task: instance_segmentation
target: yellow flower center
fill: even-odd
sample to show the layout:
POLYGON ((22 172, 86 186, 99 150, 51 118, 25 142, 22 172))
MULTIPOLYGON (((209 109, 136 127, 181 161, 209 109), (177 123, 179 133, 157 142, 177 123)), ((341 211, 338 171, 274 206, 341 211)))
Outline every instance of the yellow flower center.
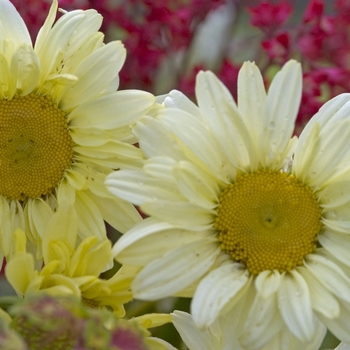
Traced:
POLYGON ((10 199, 24 200, 28 198, 36 198, 51 192, 62 178, 65 170, 72 164, 73 150, 73 141, 69 133, 66 116, 49 97, 31 94, 26 96, 15 96, 10 100, 0 100, 0 195, 10 199))
POLYGON ((277 270, 281 272, 290 270, 303 263, 303 257, 316 249, 317 235, 321 228, 321 210, 315 195, 309 187, 300 182, 292 175, 277 171, 259 170, 253 173, 238 176, 235 183, 228 186, 219 196, 219 204, 217 208, 217 215, 214 226, 218 231, 218 238, 221 243, 221 249, 231 255, 234 260, 245 264, 250 273, 257 274, 265 270, 277 270))

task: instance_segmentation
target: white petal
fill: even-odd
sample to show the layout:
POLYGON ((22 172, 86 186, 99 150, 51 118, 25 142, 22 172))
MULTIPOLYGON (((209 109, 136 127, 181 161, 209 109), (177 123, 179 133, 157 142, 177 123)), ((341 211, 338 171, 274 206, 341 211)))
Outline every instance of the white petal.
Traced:
POLYGON ((292 173, 301 181, 305 183, 306 178, 309 177, 310 173, 309 169, 312 162, 309 160, 312 160, 314 156, 318 153, 319 149, 319 143, 318 143, 320 131, 320 125, 316 122, 310 130, 309 129, 308 137, 306 137, 301 141, 299 140, 296 147, 293 162, 292 173), (303 147, 298 147, 303 143, 303 147))
POLYGON ((58 6, 58 2, 57 0, 53 0, 48 14, 45 20, 44 24, 40 29, 38 33, 37 37, 35 41, 35 50, 36 52, 40 51, 41 48, 50 32, 54 22, 56 18, 58 6))
POLYGON ((308 350, 315 350, 319 349, 327 330, 325 326, 320 322, 316 318, 316 332, 314 337, 311 342, 306 343, 301 341, 293 336, 287 327, 283 327, 277 336, 273 338, 274 339, 260 350, 301 350, 299 349, 308 350))
POLYGON ((56 0, 52 5, 49 16, 46 21, 42 32, 39 36, 39 40, 34 47, 40 59, 41 65, 41 82, 45 81, 50 73, 54 72, 57 73, 55 69, 61 66, 62 62, 62 53, 65 52, 71 38, 77 32, 80 25, 87 17, 84 11, 76 11, 68 12, 57 21, 53 29, 49 29, 49 26, 52 25, 52 19, 54 19, 54 11, 57 5, 56 0))
POLYGON ((266 95, 265 88, 262 76, 258 68, 254 62, 244 62, 238 74, 238 107, 247 122, 252 133, 254 133, 255 137, 262 137, 263 123, 263 115, 266 99, 266 95))
POLYGON ((127 169, 140 168, 143 162, 143 155, 140 149, 127 143, 121 141, 109 139, 105 144, 98 146, 91 147, 87 146, 74 146, 75 158, 78 162, 84 163, 88 165, 92 163, 97 165, 98 167, 107 168, 112 172, 112 169, 125 168, 127 169))
POLYGON ((126 170, 121 170, 108 175, 106 178, 105 184, 108 190, 114 195, 137 205, 140 205, 146 202, 164 199, 176 201, 182 200, 177 192, 175 187, 164 182, 160 183, 158 178, 152 178, 140 171, 126 170))
POLYGON ((176 311, 170 315, 172 315, 173 323, 175 327, 179 333, 182 339, 186 344, 190 350, 207 350, 220 349, 215 347, 214 340, 210 333, 206 330, 202 330, 198 329, 194 323, 191 315, 181 311, 176 311))
MULTIPOLYGON (((254 143, 243 118, 238 110, 236 105, 230 93, 227 89, 212 72, 201 72, 197 74, 196 87, 196 94, 199 106, 206 123, 213 134, 216 141, 221 151, 226 157, 229 163, 235 166, 252 171, 257 169, 257 159, 254 152, 254 143)), ((234 168, 229 170, 234 172, 234 168)))
POLYGON ((174 142, 172 133, 163 123, 158 120, 154 118, 148 117, 142 117, 133 129, 133 131, 138 138, 140 147, 144 153, 146 157, 165 156, 171 157, 175 160, 186 160, 186 157, 180 149, 178 145, 174 142))
POLYGON ((212 209, 216 206, 218 201, 219 185, 217 180, 191 162, 179 161, 173 170, 174 177, 176 178, 179 191, 192 203, 202 207, 212 209))
MULTIPOLYGON (((302 76, 300 64, 293 60, 289 60, 275 76, 269 88, 263 118, 263 127, 262 134, 259 140, 258 150, 262 150, 266 154, 274 153, 278 156, 280 153, 282 161, 294 129, 294 125, 301 99, 302 83, 302 76)), ((272 156, 271 159, 267 159, 266 163, 262 163, 263 166, 268 167, 276 162, 272 156)), ((277 162, 281 160, 277 158, 277 162)))
POLYGON ((27 202, 28 208, 28 216, 30 228, 31 230, 36 236, 43 237, 44 232, 49 220, 53 214, 53 212, 51 208, 46 202, 41 199, 32 199, 27 202))
POLYGON ((78 68, 74 73, 78 78, 77 82, 71 86, 67 87, 61 97, 60 108, 64 110, 68 110, 92 99, 98 96, 98 94, 106 90, 109 86, 119 71, 119 67, 123 65, 126 53, 123 45, 119 42, 111 42, 98 49, 82 61, 78 68))
POLYGON ((117 230, 122 233, 123 233, 130 229, 137 223, 142 219, 140 215, 134 206, 128 202, 122 200, 118 198, 103 198, 92 193, 88 191, 90 198, 94 201, 102 215, 103 219, 110 225, 117 230))
POLYGON ((333 319, 339 316, 340 312, 340 307, 338 302, 335 296, 306 268, 299 268, 298 270, 305 280, 308 286, 310 292, 312 308, 316 311, 322 314, 328 318, 333 319))
POLYGON ((350 307, 348 302, 344 302, 340 301, 340 308, 341 312, 339 317, 334 319, 330 319, 325 317, 321 314, 317 315, 320 319, 331 332, 340 340, 350 344, 350 325, 349 321, 350 317, 350 307))
POLYGON ((132 145, 116 140, 109 138, 105 144, 97 146, 92 147, 86 146, 80 146, 78 145, 73 148, 75 152, 92 158, 105 159, 117 160, 118 159, 131 159, 135 158, 142 159, 142 152, 136 147, 132 145))
POLYGON ((331 292, 338 297, 345 301, 350 302, 350 280, 341 268, 333 262, 325 257, 318 254, 310 254, 305 257, 304 264, 313 275, 331 292))
POLYGON ((118 91, 78 105, 68 116, 69 125, 75 127, 79 126, 85 128, 90 127, 105 130, 112 129, 128 125, 134 122, 140 117, 144 115, 154 102, 154 96, 146 92, 135 90, 128 90, 126 91, 118 91))
POLYGON ((306 135, 303 139, 300 138, 295 154, 293 165, 293 171, 297 177, 310 186, 316 189, 323 188, 332 176, 336 176, 338 172, 344 172, 344 165, 350 173, 349 167, 350 155, 349 141, 350 135, 350 119, 336 121, 331 124, 329 128, 323 127, 316 123, 313 123, 313 129, 310 129, 310 133, 306 135))
POLYGON ((145 213, 161 220, 169 222, 180 227, 189 228, 192 230, 203 230, 212 228, 215 216, 215 211, 210 209, 202 208, 196 205, 184 202, 176 202, 164 200, 157 200, 153 202, 148 202, 140 205, 141 210, 145 213))
POLYGON ((201 116, 199 108, 188 98, 181 92, 177 90, 172 90, 167 96, 164 101, 164 106, 170 108, 177 108, 185 111, 191 114, 197 118, 198 120, 202 120, 202 116, 201 116))
POLYGON ((160 222, 152 218, 147 218, 134 227, 124 235, 119 238, 112 250, 117 260, 124 264, 144 266, 153 260, 162 257, 166 252, 181 246, 183 246, 195 241, 199 241, 204 240, 214 235, 212 231, 193 232, 177 228, 165 222, 160 222))
MULTIPOLYGON (((157 233, 174 229, 174 226, 168 223, 155 220, 154 218, 147 218, 142 221, 125 234, 126 235, 121 236, 114 246, 113 249, 113 254, 119 257, 119 254, 124 250, 136 243, 140 240, 154 234, 159 234, 157 233)), ((162 251, 157 253, 162 254, 162 251)))
POLYGON ((275 293, 278 289, 280 285, 281 279, 281 275, 278 271, 274 270, 275 271, 270 271, 266 270, 258 274, 258 275, 255 280, 255 284, 258 294, 262 296, 264 298, 266 298, 275 293))
MULTIPOLYGON (((57 20, 50 33, 51 37, 51 41, 60 40, 55 36, 59 33, 59 28, 65 26, 64 22, 68 23, 75 16, 83 15, 81 20, 76 29, 69 37, 64 48, 58 54, 62 55, 61 58, 61 65, 55 68, 63 73, 75 73, 83 58, 87 56, 97 49, 103 46, 102 41, 104 36, 97 32, 101 26, 103 18, 96 10, 90 9, 85 11, 77 10, 67 12, 57 20)), ((61 41, 65 42, 64 34, 67 32, 61 32, 61 41)), ((62 42, 58 42, 59 46, 62 42)))
POLYGON ((87 187, 87 180, 85 176, 80 172, 79 173, 79 169, 75 170, 76 166, 74 165, 70 167, 72 168, 66 170, 65 173, 65 177, 67 181, 74 190, 85 190, 87 187))
POLYGON ((104 222, 101 214, 97 206, 93 201, 88 195, 86 191, 76 191, 76 200, 74 204, 78 217, 78 227, 79 233, 82 239, 95 236, 101 241, 105 239, 106 235, 106 230, 104 222))
POLYGON ((124 168, 127 169, 139 169, 142 165, 142 152, 135 147, 129 149, 130 145, 121 142, 119 150, 125 151, 131 151, 135 155, 132 157, 125 156, 116 152, 110 152, 106 153, 102 152, 96 152, 94 155, 94 151, 85 148, 85 152, 90 154, 88 155, 82 155, 77 153, 75 157, 75 161, 87 164, 93 164, 96 168, 105 170, 107 169, 110 171, 114 169, 124 168))
POLYGON ((266 298, 262 297, 257 293, 255 300, 251 306, 243 327, 244 337, 239 338, 246 349, 259 349, 269 342, 280 330, 283 323, 278 307, 277 294, 272 294, 266 298))
MULTIPOLYGON (((57 211, 58 203, 57 204, 57 199, 56 195, 52 194, 48 194, 44 199, 45 202, 49 205, 53 212, 57 211)), ((74 189, 73 192, 74 194, 74 189)), ((58 191, 59 193, 59 190, 58 191)))
POLYGON ((318 113, 313 116, 303 130, 300 136, 301 144, 307 138, 310 131, 313 127, 315 123, 318 123, 321 127, 326 129, 331 128, 331 124, 337 121, 348 119, 350 111, 350 93, 344 93, 335 97, 328 101, 319 109, 318 113))
POLYGON ((0 73, 1 79, 0 90, 0 94, 1 98, 2 98, 6 97, 7 99, 11 99, 15 93, 16 91, 17 83, 13 78, 11 75, 9 63, 5 57, 0 53, 0 73))
POLYGON ((17 87, 19 95, 26 95, 32 92, 39 82, 40 72, 40 67, 38 58, 31 45, 21 44, 17 49, 12 57, 11 66, 10 68, 12 77, 17 83, 17 87))
MULTIPOLYGON (((325 226, 325 227, 330 229, 333 231, 341 233, 348 234, 350 233, 350 220, 344 221, 346 220, 339 219, 341 220, 328 219, 322 218, 322 222, 325 226)), ((328 216, 332 217, 334 215, 338 214, 339 210, 335 211, 331 211, 330 213, 325 213, 324 216, 328 216)), ((348 211, 348 207, 346 207, 346 216, 349 215, 348 211)))
POLYGON ((132 290, 135 298, 150 300, 155 300, 176 294, 190 285, 196 280, 205 274, 213 264, 216 257, 219 253, 220 249, 215 239, 207 239, 200 242, 196 241, 169 252, 159 259, 155 260, 144 268, 135 279, 132 285, 132 290))
POLYGON ((178 163, 170 157, 160 156, 158 157, 152 157, 146 160, 145 164, 143 168, 144 172, 154 178, 157 178, 160 182, 165 183, 176 185, 176 181, 173 172, 174 166, 178 163))
POLYGON ((11 220, 13 224, 13 230, 19 229, 24 230, 25 228, 25 222, 24 213, 22 205, 23 204, 18 201, 17 200, 15 201, 11 201, 10 208, 11 216, 11 220))
POLYGON ((346 265, 350 267, 350 258, 349 254, 350 248, 350 236, 339 233, 328 231, 330 230, 325 230, 319 237, 319 241, 324 248, 339 260, 346 265))
POLYGON ((6 40, 10 38, 14 41, 17 46, 23 43, 30 45, 32 45, 31 39, 29 33, 25 24, 23 20, 15 8, 10 1, 6 0, 0 0, 0 41, 6 40))
POLYGON ((81 146, 88 146, 92 147, 96 146, 100 146, 104 144, 109 140, 111 139, 111 135, 108 131, 104 130, 99 130, 95 128, 85 128, 75 127, 71 126, 73 127, 69 127, 70 135, 75 143, 81 146))
POLYGON ((220 151, 213 140, 212 135, 210 131, 205 124, 204 124, 187 112, 177 109, 172 109, 164 109, 162 113, 159 114, 159 118, 175 136, 175 140, 183 152, 188 158, 188 159, 201 166, 202 164, 215 174, 219 174, 221 169, 220 151))
POLYGON ((311 341, 316 333, 315 321, 315 317, 312 310, 309 290, 307 284, 304 279, 295 269, 283 275, 282 278, 278 294, 280 311, 283 318, 290 331, 299 339, 302 341, 311 341))
POLYGON ((191 304, 191 310, 194 320, 198 327, 203 327, 211 325, 216 320, 220 313, 232 307, 241 297, 249 283, 248 271, 240 264, 231 262, 231 263, 223 265, 210 272, 200 283, 197 288, 191 304))
POLYGON ((76 195, 75 196, 75 191, 73 188, 69 183, 67 179, 63 179, 58 188, 57 195, 57 202, 60 206, 60 204, 68 205, 72 205, 74 204, 76 195))
MULTIPOLYGON (((322 343, 325 337, 327 330, 323 323, 321 323, 318 319, 317 321, 317 328, 315 336, 311 343, 309 343, 305 350, 311 350, 320 349, 322 343)), ((296 350, 297 350, 301 347, 299 346, 296 350)))
MULTIPOLYGON (((336 210, 336 208, 340 206, 347 205, 350 203, 350 192, 344 189, 350 188, 350 171, 345 170, 350 170, 346 166, 343 170, 345 172, 341 175, 341 179, 335 179, 333 178, 328 180, 328 184, 322 190, 317 193, 318 200, 320 201, 322 208, 326 208, 328 211, 332 210, 336 210)), ((350 213, 349 218, 350 220, 350 213)))

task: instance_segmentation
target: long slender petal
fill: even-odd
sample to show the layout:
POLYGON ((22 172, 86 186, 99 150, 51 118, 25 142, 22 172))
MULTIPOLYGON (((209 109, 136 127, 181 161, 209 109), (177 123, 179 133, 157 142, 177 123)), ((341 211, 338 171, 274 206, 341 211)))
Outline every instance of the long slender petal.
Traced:
POLYGON ((203 327, 211 325, 228 304, 232 307, 239 299, 246 286, 249 285, 250 278, 249 280, 248 272, 241 264, 235 263, 231 263, 220 266, 211 272, 201 281, 196 290, 191 306, 192 313, 195 321, 198 327, 203 327))
POLYGON ((155 300, 176 294, 187 287, 206 273, 213 264, 215 259, 219 252, 219 248, 215 240, 207 239, 201 242, 197 241, 189 243, 186 246, 180 247, 166 254, 161 258, 153 261, 144 268, 135 279, 132 285, 132 290, 136 299, 155 300))
POLYGON ((299 339, 306 342, 312 340, 316 332, 315 321, 315 317, 312 310, 310 294, 307 283, 301 275, 293 269, 290 273, 286 273, 282 278, 278 294, 280 311, 285 323, 293 334, 299 339))

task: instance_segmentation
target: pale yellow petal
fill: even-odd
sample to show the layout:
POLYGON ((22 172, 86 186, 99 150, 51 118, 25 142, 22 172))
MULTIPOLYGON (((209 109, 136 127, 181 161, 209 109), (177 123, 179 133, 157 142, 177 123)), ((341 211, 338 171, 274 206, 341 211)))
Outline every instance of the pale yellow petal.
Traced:
POLYGON ((78 224, 79 235, 82 239, 87 237, 96 236, 100 241, 106 239, 106 230, 103 218, 97 206, 86 191, 77 191, 76 196, 76 200, 74 205, 78 218, 77 220, 78 224))
POLYGON ((71 206, 61 204, 55 214, 52 216, 46 226, 43 236, 43 255, 45 261, 50 261, 56 258, 56 254, 51 245, 51 241, 60 241, 64 242, 69 249, 72 250, 74 249, 78 230, 77 228, 78 222, 77 215, 75 211, 71 206))
POLYGON ((18 94, 24 96, 30 93, 38 86, 40 74, 40 64, 38 58, 31 45, 22 44, 18 47, 13 56, 11 61, 10 70, 12 77, 17 83, 16 85, 18 94))
POLYGON ((146 92, 135 90, 127 90, 125 91, 118 91, 81 104, 68 115, 68 121, 72 127, 95 128, 97 129, 108 130, 125 126, 134 122, 143 115, 144 115, 154 102, 154 96, 146 92))
POLYGON ((105 265, 109 262, 111 253, 111 242, 107 240, 99 243, 96 237, 89 237, 82 241, 74 253, 68 272, 69 276, 74 277, 86 275, 93 275, 97 277, 99 276, 105 265))
POLYGON ((16 46, 24 43, 31 45, 31 39, 27 28, 23 20, 15 8, 10 1, 6 0, 0 0, 0 41, 10 38, 15 42, 16 46))
POLYGON ((201 242, 195 241, 166 253, 162 258, 154 260, 143 269, 137 276, 132 284, 132 290, 135 298, 147 300, 155 300, 170 296, 184 289, 192 283, 194 279, 200 278, 210 269, 213 264, 215 259, 219 252, 219 248, 215 240, 207 239, 201 242))
POLYGON ((8 281, 15 290, 19 295, 24 295, 29 285, 31 280, 35 278, 34 269, 34 263, 32 255, 25 253, 20 253, 14 257, 9 261, 7 263, 5 271, 5 275, 8 281))
POLYGON ((68 86, 66 90, 61 97, 60 105, 63 110, 69 110, 76 106, 95 98, 102 92, 105 91, 112 82, 114 78, 119 72, 119 67, 121 67, 124 62, 126 54, 124 46, 119 42, 111 42, 95 51, 81 62, 75 73, 78 78, 77 82, 71 86, 68 86))
POLYGON ((35 49, 36 51, 40 51, 46 39, 50 32, 56 17, 58 6, 58 1, 56 0, 52 0, 52 3, 48 14, 45 20, 44 24, 40 29, 37 36, 35 43, 35 49))

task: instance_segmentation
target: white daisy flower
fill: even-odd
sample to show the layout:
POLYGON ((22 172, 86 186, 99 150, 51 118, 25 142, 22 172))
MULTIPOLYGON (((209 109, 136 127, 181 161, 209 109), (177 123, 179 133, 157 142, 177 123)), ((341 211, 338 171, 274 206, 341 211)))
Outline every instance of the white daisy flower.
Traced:
POLYGON ((141 219, 132 205, 111 195, 104 186, 105 176, 121 166, 135 166, 142 157, 141 151, 131 145, 136 141, 129 126, 152 106, 155 98, 149 93, 138 91, 117 91, 119 79, 118 74, 125 60, 126 50, 120 41, 103 44, 103 34, 98 31, 103 19, 95 10, 66 12, 55 22, 58 3, 54 0, 47 18, 39 33, 34 48, 24 22, 12 4, 7 0, 0 0, 0 223, 0 258, 11 254, 13 232, 18 228, 25 231, 30 242, 38 248, 37 255, 41 257, 40 241, 46 224, 60 203, 70 204, 77 217, 81 239, 96 235, 102 241, 106 236, 104 220, 120 231, 126 231, 141 219))
POLYGON ((134 132, 140 139, 140 146, 146 157, 143 168, 115 172, 107 177, 106 184, 112 193, 137 205, 150 217, 126 233, 115 245, 114 252, 120 262, 144 267, 131 285, 136 298, 152 300, 177 294, 194 285, 195 291, 191 307, 194 321, 199 328, 212 325, 219 315, 242 303, 246 307, 240 318, 238 341, 248 349, 267 345, 285 325, 300 342, 311 342, 315 336, 319 320, 341 340, 350 341, 350 94, 343 94, 326 103, 308 124, 299 139, 291 138, 301 96, 301 65, 290 60, 275 77, 266 94, 262 77, 254 63, 245 63, 240 71, 238 81, 238 107, 224 85, 210 72, 200 72, 197 77, 196 92, 198 107, 178 91, 171 92, 154 118, 144 117, 137 123, 134 132))

